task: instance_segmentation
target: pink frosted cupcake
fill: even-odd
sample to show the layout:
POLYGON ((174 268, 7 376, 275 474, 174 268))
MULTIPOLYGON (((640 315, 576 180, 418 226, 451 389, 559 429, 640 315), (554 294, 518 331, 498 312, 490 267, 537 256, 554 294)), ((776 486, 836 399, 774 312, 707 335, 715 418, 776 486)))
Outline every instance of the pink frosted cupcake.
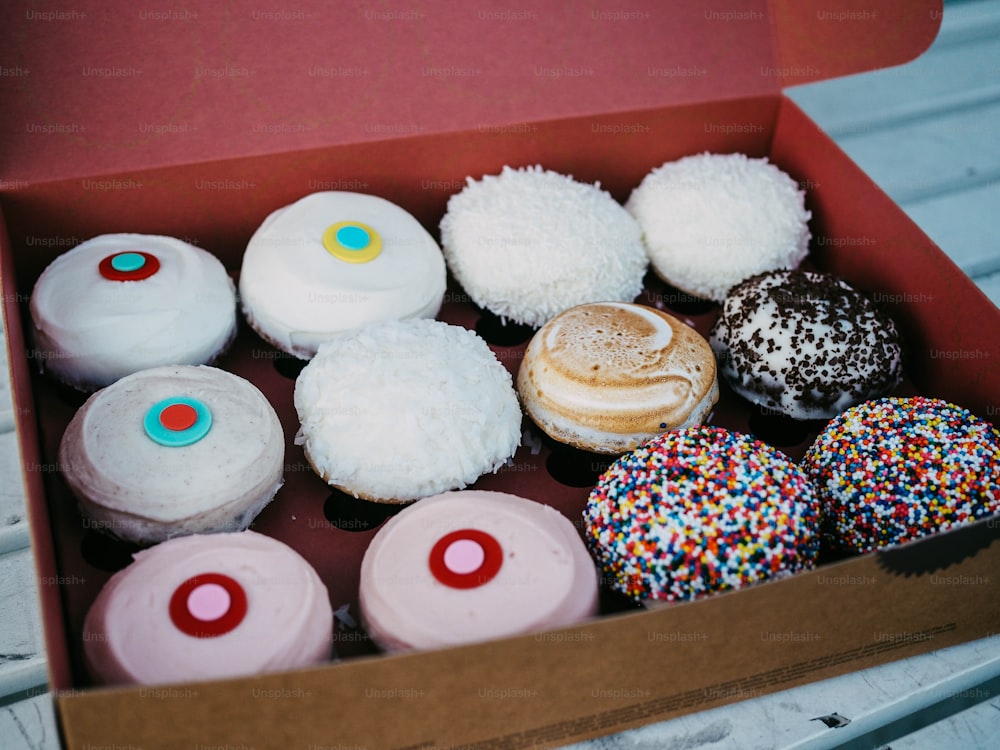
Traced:
POLYGON ((333 615, 326 588, 310 564, 286 544, 255 532, 244 532, 178 537, 136 554, 134 562, 107 581, 87 614, 83 630, 85 662, 94 679, 105 684, 149 684, 217 679, 304 667, 326 661, 330 656, 333 615))
POLYGON ((469 490, 445 493, 420 500, 391 519, 376 535, 365 554, 361 569, 360 604, 365 627, 374 641, 388 651, 437 648, 568 626, 597 613, 597 571, 573 524, 550 506, 505 493, 469 490))

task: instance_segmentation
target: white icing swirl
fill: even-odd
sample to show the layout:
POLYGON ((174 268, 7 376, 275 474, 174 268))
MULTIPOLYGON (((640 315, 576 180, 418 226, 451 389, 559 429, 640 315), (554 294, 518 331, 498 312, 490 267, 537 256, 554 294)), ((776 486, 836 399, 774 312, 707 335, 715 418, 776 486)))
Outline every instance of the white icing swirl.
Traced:
POLYGON ((447 283, 443 256, 436 242, 412 215, 391 202, 373 195, 332 191, 311 194, 269 215, 255 233, 246 248, 240 278, 240 292, 244 311, 252 327, 275 346, 302 358, 312 358, 320 344, 367 323, 396 319, 434 317, 440 308, 447 283), (368 225, 380 234, 382 251, 368 263, 349 263, 335 257, 322 245, 325 229, 342 221, 355 221, 368 225))
POLYGON ((230 343, 236 332, 236 302, 234 285, 220 262, 208 252, 172 237, 136 234, 109 234, 92 238, 55 259, 39 277, 32 294, 30 306, 36 355, 44 369, 71 385, 85 389, 100 388, 141 369, 170 364, 203 364, 212 360, 230 343), (134 281, 116 281, 103 277, 98 266, 105 257, 128 251, 150 253, 161 263, 158 271, 147 278, 134 281))

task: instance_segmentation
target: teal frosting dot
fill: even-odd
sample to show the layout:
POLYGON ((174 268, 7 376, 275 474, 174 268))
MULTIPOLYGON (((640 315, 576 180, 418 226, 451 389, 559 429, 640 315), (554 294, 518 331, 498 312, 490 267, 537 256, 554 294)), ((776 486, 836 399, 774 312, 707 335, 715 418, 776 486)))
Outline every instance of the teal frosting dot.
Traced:
POLYGON ((144 429, 148 437, 159 444, 168 447, 183 447, 197 442, 207 435, 212 425, 212 415, 206 404, 197 399, 188 397, 172 397, 160 401, 153 405, 146 413, 143 423, 144 429), (195 410, 197 417, 193 425, 186 429, 177 431, 169 429, 160 422, 160 415, 165 409, 176 404, 186 404, 195 410))
POLYGON ((370 243, 370 237, 367 231, 359 227, 353 226, 344 226, 337 230, 336 235, 337 242, 347 249, 354 250, 364 250, 370 243))
POLYGON ((146 261, 142 254, 134 252, 125 252, 114 256, 111 261, 111 265, 116 271, 123 272, 131 272, 140 269, 145 265, 146 261))

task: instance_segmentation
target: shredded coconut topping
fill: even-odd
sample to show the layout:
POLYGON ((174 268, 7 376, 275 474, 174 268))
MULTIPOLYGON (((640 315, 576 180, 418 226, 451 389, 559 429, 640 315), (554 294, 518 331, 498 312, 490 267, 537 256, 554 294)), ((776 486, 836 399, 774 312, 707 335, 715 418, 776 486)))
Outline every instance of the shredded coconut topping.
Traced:
POLYGON ((440 224, 443 251, 450 270, 476 304, 507 320, 538 327, 559 313, 578 304, 602 301, 630 302, 641 292, 647 261, 638 223, 599 184, 586 184, 539 166, 515 169, 505 166, 500 175, 486 175, 479 182, 468 177, 465 189, 450 198, 447 212, 440 224))
POLYGON ((496 471, 514 453, 520 441, 521 413, 510 375, 483 340, 472 331, 435 320, 413 319, 369 325, 324 344, 296 380, 294 402, 302 425, 294 442, 305 447, 306 455, 318 473, 330 484, 372 500, 405 502, 452 489, 462 489, 485 473, 496 471))
POLYGON ((753 159, 741 154, 714 154, 704 153, 665 163, 648 174, 631 195, 625 207, 639 222, 654 270, 663 279, 682 290, 707 299, 722 301, 731 287, 750 276, 764 271, 796 268, 807 254, 810 235, 807 223, 811 216, 804 203, 805 194, 791 177, 763 158, 753 159))

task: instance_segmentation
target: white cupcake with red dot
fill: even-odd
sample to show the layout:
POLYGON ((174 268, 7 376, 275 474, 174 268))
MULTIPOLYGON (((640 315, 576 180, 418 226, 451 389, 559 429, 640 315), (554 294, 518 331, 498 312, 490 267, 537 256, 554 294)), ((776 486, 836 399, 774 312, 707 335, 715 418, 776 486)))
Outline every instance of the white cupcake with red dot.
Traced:
POLYGON ((169 366, 136 372, 91 395, 66 428, 59 447, 59 464, 63 477, 78 500, 89 527, 138 544, 155 543, 177 535, 245 530, 281 487, 283 477, 284 436, 273 407, 254 385, 235 375, 209 366, 169 366))
POLYGON ((385 650, 396 651, 438 648, 573 625, 597 613, 597 572, 581 538, 568 518, 547 505, 506 493, 481 491, 458 491, 425 498, 393 517, 377 532, 362 561, 359 602, 365 627, 371 638, 385 650))
POLYGON ((251 327, 270 344, 302 359, 311 359, 322 344, 365 324, 398 319, 435 317, 442 303, 446 285, 446 268, 440 247, 414 216, 401 207, 378 196, 342 191, 325 191, 311 194, 270 214, 252 236, 245 251, 240 274, 240 296, 244 313, 251 327))
POLYGON ((270 537, 250 531, 229 534, 195 535, 168 541, 136 554, 133 562, 106 582, 86 615, 83 630, 85 664, 94 679, 103 684, 151 684, 228 678, 310 666, 330 659, 333 615, 327 589, 312 566, 292 548, 270 537))
POLYGON ((214 360, 231 342, 237 330, 235 286, 220 261, 205 250, 173 237, 137 234, 107 234, 90 239, 55 259, 40 276, 31 294, 30 311, 35 351, 31 353, 41 368, 59 380, 81 390, 94 390, 140 370, 167 364, 205 364, 214 360))

